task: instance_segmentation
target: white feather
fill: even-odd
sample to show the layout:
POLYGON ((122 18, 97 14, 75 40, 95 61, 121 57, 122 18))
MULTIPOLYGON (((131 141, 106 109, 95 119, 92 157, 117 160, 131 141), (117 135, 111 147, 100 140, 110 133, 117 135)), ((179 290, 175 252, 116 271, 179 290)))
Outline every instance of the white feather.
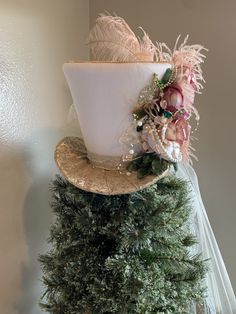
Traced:
POLYGON ((89 34, 88 43, 90 47, 93 60, 102 61, 122 62, 145 61, 153 61, 155 53, 155 47, 146 33, 143 31, 144 34, 142 39, 137 38, 133 31, 130 28, 123 18, 115 16, 107 15, 100 15, 97 19, 95 25, 89 34))

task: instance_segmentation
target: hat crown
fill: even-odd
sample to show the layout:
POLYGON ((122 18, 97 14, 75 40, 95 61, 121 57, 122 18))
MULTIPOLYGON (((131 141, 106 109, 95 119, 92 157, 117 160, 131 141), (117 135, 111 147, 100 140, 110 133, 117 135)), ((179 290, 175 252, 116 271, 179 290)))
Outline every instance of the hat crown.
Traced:
POLYGON ((137 103, 138 97, 141 90, 152 82, 153 74, 156 73, 159 79, 163 76, 167 68, 172 66, 167 63, 148 63, 144 62, 136 63, 114 63, 85 62, 81 63, 68 63, 64 64, 63 69, 65 75, 70 89, 80 125, 84 141, 88 152, 88 156, 96 156, 118 158, 122 156, 122 145, 119 140, 124 132, 129 126, 132 120, 132 111, 137 103))

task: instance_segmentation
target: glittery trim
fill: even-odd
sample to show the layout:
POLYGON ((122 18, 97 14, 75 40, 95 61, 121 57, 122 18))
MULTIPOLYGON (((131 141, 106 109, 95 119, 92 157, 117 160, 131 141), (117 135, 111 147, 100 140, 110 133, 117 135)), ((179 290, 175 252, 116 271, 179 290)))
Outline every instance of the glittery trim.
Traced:
POLYGON ((103 156, 87 151, 87 156, 88 158, 95 167, 104 169, 109 170, 124 170, 126 169, 129 162, 124 162, 120 156, 103 156))
POLYGON ((89 160, 87 157, 86 149, 82 140, 77 137, 64 137, 58 144, 55 151, 55 160, 63 176, 72 184, 83 190, 105 195, 128 194, 140 190, 153 184, 169 173, 169 169, 163 172, 160 176, 150 175, 142 179, 137 179, 137 173, 133 172, 114 170, 107 170, 95 167, 89 160))

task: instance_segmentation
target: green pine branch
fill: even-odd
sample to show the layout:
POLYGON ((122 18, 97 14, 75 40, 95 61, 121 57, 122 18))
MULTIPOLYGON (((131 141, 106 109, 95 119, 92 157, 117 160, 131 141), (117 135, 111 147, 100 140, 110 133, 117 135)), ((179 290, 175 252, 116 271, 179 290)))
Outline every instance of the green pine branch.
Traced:
POLYGON ((42 279, 46 288, 41 301, 41 307, 49 313, 58 314, 149 314, 188 313, 189 302, 201 302, 206 294, 206 288, 203 284, 203 280, 208 268, 207 260, 203 260, 201 254, 191 256, 189 250, 193 245, 197 245, 197 239, 189 232, 187 227, 191 211, 191 202, 187 182, 172 176, 164 178, 152 186, 141 191, 125 195, 105 196, 87 192, 78 189, 58 175, 51 188, 53 195, 52 208, 56 216, 56 220, 51 228, 49 240, 52 249, 39 257, 44 275, 42 279))

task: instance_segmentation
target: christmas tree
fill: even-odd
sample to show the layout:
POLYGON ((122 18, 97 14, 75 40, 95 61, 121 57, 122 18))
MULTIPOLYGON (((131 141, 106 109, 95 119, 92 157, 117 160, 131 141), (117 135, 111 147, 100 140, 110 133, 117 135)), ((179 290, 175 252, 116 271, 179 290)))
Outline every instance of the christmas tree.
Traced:
POLYGON ((191 256, 189 248, 197 243, 196 238, 189 231, 188 223, 191 212, 191 201, 189 197, 189 190, 187 182, 172 175, 162 179, 148 188, 129 194, 107 196, 84 191, 77 188, 61 177, 57 177, 52 185, 53 197, 52 208, 57 218, 51 228, 50 236, 51 250, 39 258, 44 272, 43 281, 46 287, 41 304, 42 308, 52 314, 109 314, 113 313, 122 314, 147 314, 188 313, 191 302, 201 302, 205 296, 206 289, 203 285, 203 279, 208 268, 207 261, 202 259, 200 254, 191 256))

